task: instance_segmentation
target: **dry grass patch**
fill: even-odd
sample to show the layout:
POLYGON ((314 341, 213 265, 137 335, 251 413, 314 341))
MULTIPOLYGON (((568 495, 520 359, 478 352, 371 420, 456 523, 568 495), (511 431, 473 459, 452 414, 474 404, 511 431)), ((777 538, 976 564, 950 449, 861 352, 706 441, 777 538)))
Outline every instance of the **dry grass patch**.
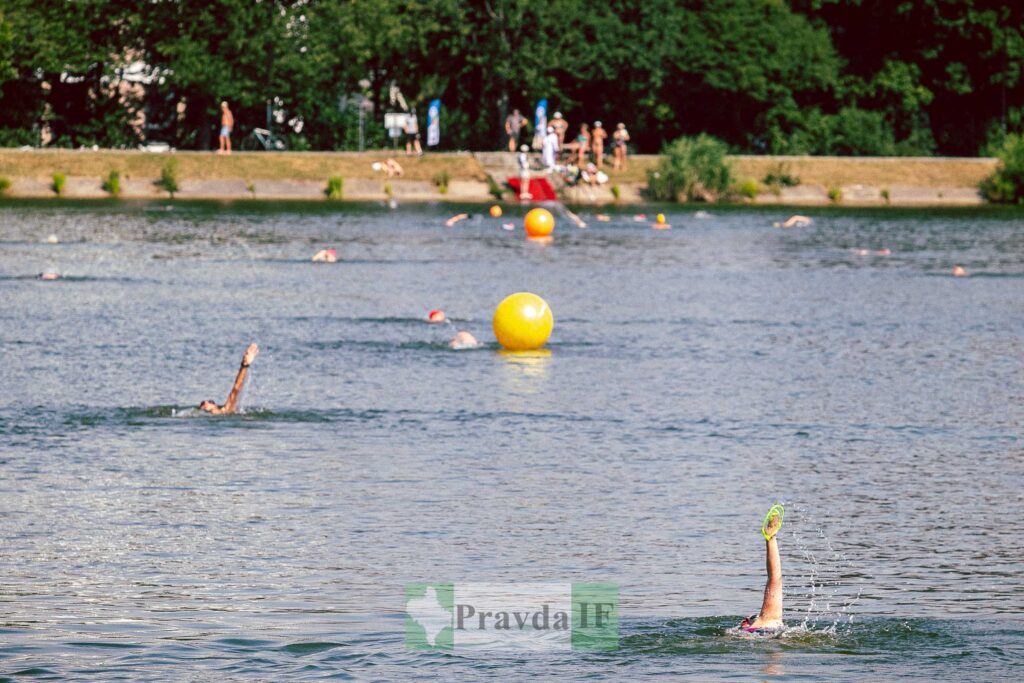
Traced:
MULTIPOLYGON (((0 175, 15 177, 50 177, 56 170, 71 176, 103 177, 115 166, 127 177, 159 178, 161 170, 169 158, 177 159, 179 177, 184 180, 238 179, 255 180, 312 180, 326 182, 327 177, 340 176, 347 178, 383 178, 383 173, 372 171, 371 164, 391 156, 388 152, 343 153, 317 152, 237 152, 230 155, 219 155, 209 152, 181 152, 158 154, 135 151, 19 150, 0 150, 0 175)), ((440 173, 447 173, 452 180, 483 180, 486 174, 469 153, 439 153, 416 157, 395 156, 406 172, 402 179, 429 181, 440 173)))

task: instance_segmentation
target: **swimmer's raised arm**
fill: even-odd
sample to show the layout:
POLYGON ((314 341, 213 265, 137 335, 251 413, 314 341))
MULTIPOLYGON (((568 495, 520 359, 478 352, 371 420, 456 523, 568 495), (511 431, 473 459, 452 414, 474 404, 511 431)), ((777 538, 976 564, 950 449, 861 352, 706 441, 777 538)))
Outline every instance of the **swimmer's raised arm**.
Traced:
POLYGON ((199 408, 212 414, 232 414, 236 412, 240 394, 246 378, 249 367, 258 354, 258 346, 253 342, 246 349, 243 355, 242 361, 231 390, 224 406, 218 406, 213 400, 206 400, 201 403, 199 408))
POLYGON ((450 227, 460 221, 466 219, 470 216, 465 213, 460 213, 448 219, 445 223, 446 227, 450 227))
POLYGON ((785 628, 783 621, 783 582, 777 535, 782 525, 784 511, 782 505, 775 505, 768 512, 762 526, 762 533, 766 542, 766 568, 767 578, 761 610, 756 614, 744 619, 739 627, 743 630, 752 633, 767 633, 780 631, 785 628))

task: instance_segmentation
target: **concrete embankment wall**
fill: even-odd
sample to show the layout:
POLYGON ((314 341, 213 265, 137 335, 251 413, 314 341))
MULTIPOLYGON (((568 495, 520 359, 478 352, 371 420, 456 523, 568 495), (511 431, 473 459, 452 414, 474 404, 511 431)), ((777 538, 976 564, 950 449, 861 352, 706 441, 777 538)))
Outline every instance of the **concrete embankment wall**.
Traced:
MULTIPOLYGON (((295 199, 324 200, 328 177, 341 176, 344 180, 343 199, 357 201, 383 200, 389 197, 407 201, 492 201, 488 176, 499 184, 516 173, 513 154, 501 153, 432 153, 419 158, 388 151, 357 153, 331 152, 256 152, 219 155, 208 152, 177 152, 158 154, 136 151, 98 150, 0 150, 0 177, 11 181, 6 197, 54 197, 53 176, 57 173, 67 176, 62 196, 70 198, 102 198, 110 196, 102 186, 110 171, 119 171, 122 198, 157 199, 169 196, 158 184, 162 169, 172 158, 176 163, 179 189, 175 196, 184 199, 295 199), (387 178, 371 165, 391 156, 398 160, 404 172, 401 178, 387 178), (447 191, 441 192, 442 180, 447 180, 447 191)), ((757 183, 759 194, 750 203, 801 205, 875 205, 916 206, 980 204, 977 184, 996 169, 996 159, 731 156, 736 180, 757 183), (770 188, 762 182, 771 173, 783 173, 800 182, 795 186, 770 188)), ((609 171, 610 183, 600 188, 565 188, 562 193, 565 201, 583 204, 642 203, 647 171, 658 165, 658 155, 634 155, 625 171, 609 171)))

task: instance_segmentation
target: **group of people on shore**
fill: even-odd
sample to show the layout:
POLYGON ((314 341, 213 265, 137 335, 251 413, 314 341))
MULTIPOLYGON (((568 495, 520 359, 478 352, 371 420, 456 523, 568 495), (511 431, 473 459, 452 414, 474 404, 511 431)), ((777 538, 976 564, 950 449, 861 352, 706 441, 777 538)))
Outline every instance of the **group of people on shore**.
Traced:
MULTIPOLYGON (((595 121, 592 126, 585 122, 581 123, 577 134, 567 142, 566 140, 570 125, 560 112, 555 112, 545 131, 538 131, 534 138, 534 147, 541 150, 544 167, 552 172, 561 163, 571 163, 580 168, 586 168, 591 164, 598 170, 603 170, 605 163, 605 151, 609 138, 613 149, 612 168, 617 170, 626 169, 630 136, 624 123, 619 122, 610 136, 600 120, 595 121)), ((517 108, 505 120, 505 131, 510 152, 520 151, 528 153, 530 146, 519 144, 528 122, 517 108)))

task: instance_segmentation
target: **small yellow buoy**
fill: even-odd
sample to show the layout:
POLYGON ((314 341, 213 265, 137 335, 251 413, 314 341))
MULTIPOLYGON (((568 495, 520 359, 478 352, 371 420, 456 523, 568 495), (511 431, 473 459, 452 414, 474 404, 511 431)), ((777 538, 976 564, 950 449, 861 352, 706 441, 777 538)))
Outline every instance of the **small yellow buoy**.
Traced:
POLYGON ((502 216, 502 208, 498 205, 492 205, 489 210, 490 216, 494 218, 498 218, 502 216))
POLYGON ((534 208, 525 215, 524 222, 524 228, 528 237, 532 238, 536 238, 549 236, 554 229, 555 225, 555 221, 551 212, 543 208, 534 208))
POLYGON ((553 326, 553 316, 547 302, 537 295, 526 292, 519 292, 510 295, 500 302, 495 310, 493 320, 493 329, 498 342, 507 350, 514 351, 533 350, 542 347, 550 336, 553 326))

